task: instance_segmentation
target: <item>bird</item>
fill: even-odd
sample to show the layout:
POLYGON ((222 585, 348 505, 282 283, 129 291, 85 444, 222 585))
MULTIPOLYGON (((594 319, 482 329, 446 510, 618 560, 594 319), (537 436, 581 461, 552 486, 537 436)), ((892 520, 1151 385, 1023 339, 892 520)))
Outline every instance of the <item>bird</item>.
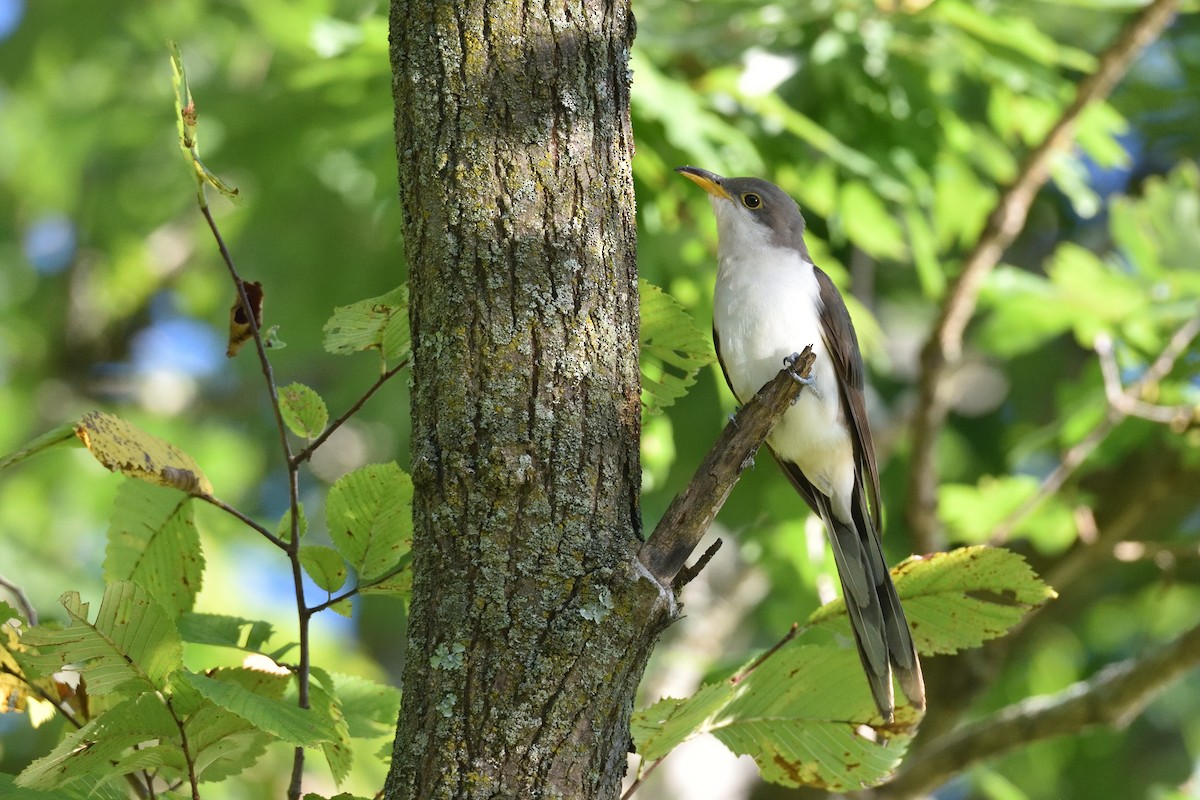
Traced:
POLYGON ((866 410, 863 361, 855 331, 843 298, 827 274, 813 263, 804 239, 805 223, 796 201, 776 185, 757 177, 727 177, 686 165, 675 170, 706 190, 716 218, 718 237, 718 267, 714 294, 713 340, 725 380, 739 403, 747 403, 785 365, 795 363, 796 351, 811 343, 816 357, 806 388, 778 421, 765 442, 793 486, 823 522, 830 541, 860 659, 878 712, 889 724, 894 718, 893 672, 913 707, 925 708, 924 681, 913 638, 882 552, 878 469, 866 410))

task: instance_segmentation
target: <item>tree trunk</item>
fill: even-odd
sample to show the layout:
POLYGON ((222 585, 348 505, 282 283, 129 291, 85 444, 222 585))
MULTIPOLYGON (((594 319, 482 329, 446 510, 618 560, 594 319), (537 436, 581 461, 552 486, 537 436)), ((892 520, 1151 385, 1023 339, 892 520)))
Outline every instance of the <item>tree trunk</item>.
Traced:
POLYGON ((615 798, 625 767, 633 696, 664 615, 653 607, 654 591, 632 573, 640 533, 638 318, 628 61, 634 26, 627 0, 570 0, 566 3, 392 0, 391 42, 400 187, 412 294, 411 317, 414 346, 412 469, 415 484, 414 583, 402 709, 386 795, 390 798, 615 798))

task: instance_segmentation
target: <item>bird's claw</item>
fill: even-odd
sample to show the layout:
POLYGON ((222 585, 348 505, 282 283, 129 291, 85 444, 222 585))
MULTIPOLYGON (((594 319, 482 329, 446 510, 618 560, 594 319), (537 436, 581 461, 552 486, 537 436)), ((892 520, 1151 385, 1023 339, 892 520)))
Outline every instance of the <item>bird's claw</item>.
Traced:
POLYGON ((750 453, 743 461, 740 467, 740 471, 744 471, 755 467, 755 462, 754 455, 750 453))
MULTIPOLYGON (((815 377, 811 376, 807 377, 801 375, 796 369, 797 362, 800 360, 800 353, 794 352, 783 359, 784 365, 790 376, 798 383, 806 387, 820 400, 820 394, 816 387, 815 377)), ((792 402, 794 406, 799 398, 799 394, 792 402)))

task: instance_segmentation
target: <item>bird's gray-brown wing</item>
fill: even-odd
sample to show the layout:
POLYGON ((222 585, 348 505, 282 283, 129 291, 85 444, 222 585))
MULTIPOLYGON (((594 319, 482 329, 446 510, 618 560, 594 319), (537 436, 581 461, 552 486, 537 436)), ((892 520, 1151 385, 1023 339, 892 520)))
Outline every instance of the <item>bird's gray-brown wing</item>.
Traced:
POLYGON ((838 377, 838 386, 855 454, 856 470, 860 475, 869 497, 869 512, 876 530, 881 530, 882 523, 878 467, 868 420, 864 389, 864 367, 856 334, 844 301, 829 277, 818 266, 814 268, 822 302, 821 321, 822 330, 836 329, 846 333, 835 340, 825 338, 824 342, 838 377))

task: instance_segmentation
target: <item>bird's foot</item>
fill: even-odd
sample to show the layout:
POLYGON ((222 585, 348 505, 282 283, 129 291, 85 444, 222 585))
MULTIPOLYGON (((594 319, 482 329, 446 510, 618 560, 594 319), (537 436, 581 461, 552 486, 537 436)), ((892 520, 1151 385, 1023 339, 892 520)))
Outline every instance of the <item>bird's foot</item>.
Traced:
MULTIPOLYGON (((785 368, 796 382, 806 387, 819 399, 821 395, 817 388, 815 377, 811 376, 807 377, 800 375, 796 368, 797 363, 800 359, 800 353, 793 352, 791 355, 785 357, 783 361, 785 368)), ((792 401, 793 406, 798 400, 799 396, 792 401)))
POLYGON ((740 466, 740 471, 744 471, 755 467, 755 459, 753 453, 746 456, 740 466))

